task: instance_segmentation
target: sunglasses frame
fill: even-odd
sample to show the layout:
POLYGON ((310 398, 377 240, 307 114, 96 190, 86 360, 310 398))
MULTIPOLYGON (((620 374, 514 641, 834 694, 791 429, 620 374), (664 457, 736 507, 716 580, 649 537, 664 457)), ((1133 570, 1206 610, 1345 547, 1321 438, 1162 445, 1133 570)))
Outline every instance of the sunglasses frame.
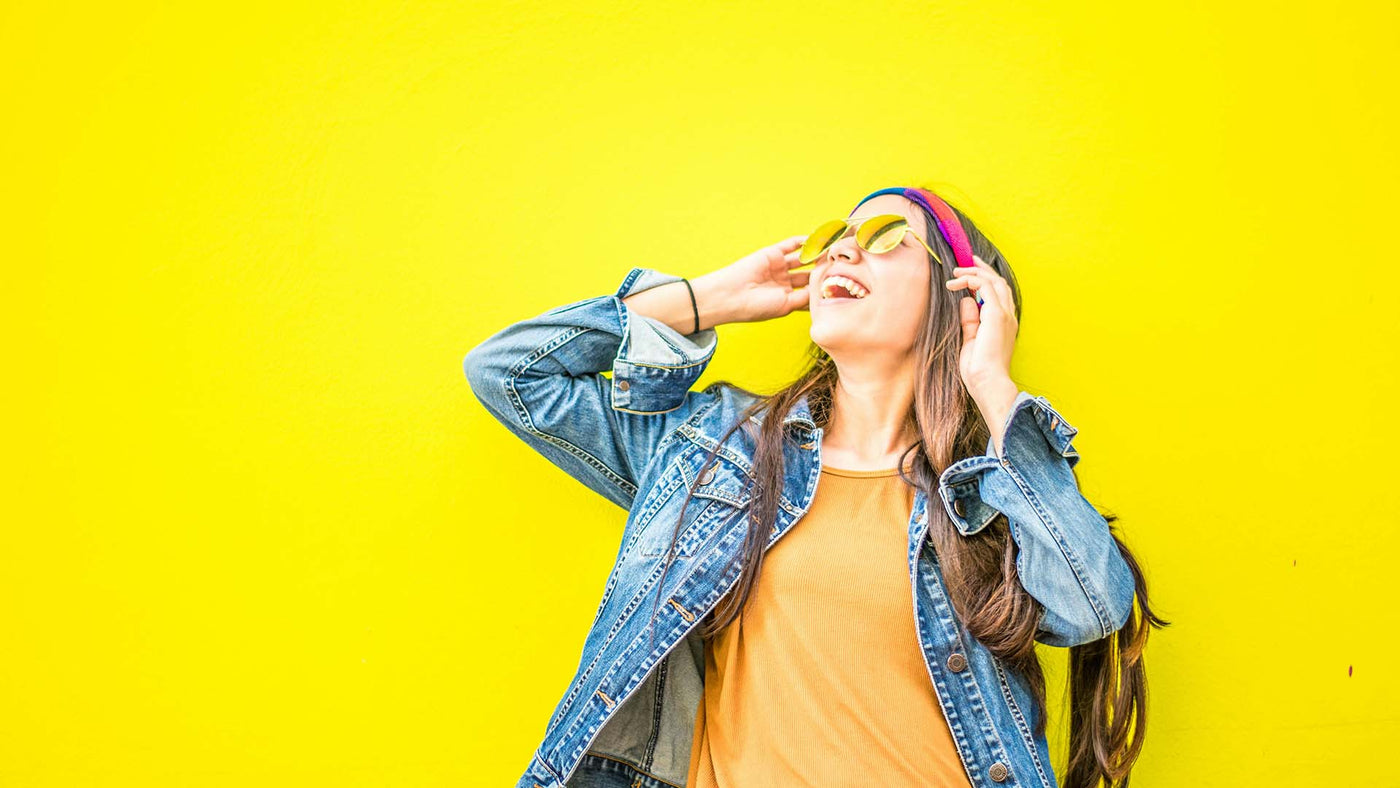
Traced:
MULTIPOLYGON (((857 245, 864 250, 876 254, 882 254, 886 253, 903 242, 903 234, 887 252, 874 252, 863 245, 859 239, 859 227, 867 222, 887 216, 897 216, 903 223, 904 234, 911 234, 941 267, 943 263, 937 254, 919 234, 914 231, 907 218, 895 213, 885 213, 859 219, 848 218, 838 219, 847 225, 847 230, 827 244, 809 263, 815 263, 837 242, 845 238, 851 227, 855 226, 857 230, 857 245)), ((819 224, 818 228, 832 221, 838 220, 829 220, 819 224)))

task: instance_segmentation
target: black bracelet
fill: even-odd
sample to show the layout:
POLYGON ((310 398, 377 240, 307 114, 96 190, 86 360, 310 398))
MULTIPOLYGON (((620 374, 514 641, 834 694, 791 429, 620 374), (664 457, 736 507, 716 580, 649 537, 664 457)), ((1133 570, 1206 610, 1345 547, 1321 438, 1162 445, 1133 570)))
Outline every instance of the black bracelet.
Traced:
POLYGON ((698 309, 693 289, 687 279, 682 278, 682 280, 686 285, 689 292, 695 317, 695 328, 693 333, 699 333, 699 324, 698 309))

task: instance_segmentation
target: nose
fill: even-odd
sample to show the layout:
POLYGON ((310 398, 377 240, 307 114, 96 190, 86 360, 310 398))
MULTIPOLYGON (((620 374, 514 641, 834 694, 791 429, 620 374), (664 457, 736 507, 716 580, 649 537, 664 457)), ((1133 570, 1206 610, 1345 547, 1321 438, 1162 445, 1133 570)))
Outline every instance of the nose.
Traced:
POLYGON ((828 261, 833 262, 837 261, 839 257, 844 257, 848 261, 854 262, 859 259, 860 253, 859 247, 855 242, 854 236, 848 235, 833 243, 827 252, 828 261))

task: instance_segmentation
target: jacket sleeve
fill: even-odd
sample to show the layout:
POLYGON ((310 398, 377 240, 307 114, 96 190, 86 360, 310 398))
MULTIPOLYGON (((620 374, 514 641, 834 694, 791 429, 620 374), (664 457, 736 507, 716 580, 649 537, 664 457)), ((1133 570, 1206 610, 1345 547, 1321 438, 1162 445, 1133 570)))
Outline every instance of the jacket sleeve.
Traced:
POLYGON ((1079 431, 1063 419, 1044 398, 1020 391, 1003 428, 1002 457, 995 456, 995 443, 989 440, 985 456, 965 458, 947 467, 940 476, 939 492, 950 518, 961 534, 970 535, 982 530, 999 512, 1007 516, 1011 534, 1018 548, 1017 569, 1022 586, 1045 608, 1035 640, 1052 646, 1071 647, 1111 635, 1127 623, 1135 593, 1134 577, 1110 533, 1107 521, 1081 493, 1071 468, 1080 460, 1070 441, 1079 431))
POLYGON ((638 489, 638 479, 659 442, 691 413, 698 402, 715 394, 689 391, 715 353, 718 338, 715 328, 684 336, 662 322, 636 313, 621 301, 623 297, 682 278, 647 268, 632 268, 615 292, 567 304, 504 328, 468 351, 462 364, 473 394, 498 421, 566 473, 625 509, 630 509, 638 489), (600 373, 611 369, 611 380, 600 373))

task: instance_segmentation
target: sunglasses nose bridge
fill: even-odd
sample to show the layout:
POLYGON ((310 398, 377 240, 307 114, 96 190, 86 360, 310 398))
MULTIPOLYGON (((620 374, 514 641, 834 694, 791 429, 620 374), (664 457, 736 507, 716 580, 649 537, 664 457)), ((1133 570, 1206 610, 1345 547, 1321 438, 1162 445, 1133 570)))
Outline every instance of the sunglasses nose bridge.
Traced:
POLYGON ((882 217, 868 217, 857 220, 848 218, 843 220, 845 225, 840 235, 831 238, 821 250, 810 261, 815 263, 831 259, 837 252, 837 247, 848 238, 852 238, 855 249, 845 253, 852 258, 858 257, 860 252, 867 252, 873 254, 880 254, 888 251, 887 246, 891 248, 899 242, 908 231, 907 222, 903 222, 894 245, 882 240, 880 236, 889 234, 878 231, 882 229, 891 229, 888 223, 881 226, 870 224, 873 220, 886 218, 882 217), (860 237, 860 227, 869 224, 866 243, 862 243, 860 237))
POLYGON ((861 249, 859 242, 855 240, 853 231, 854 225, 848 225, 847 232, 830 243, 818 259, 833 259, 838 254, 844 254, 854 261, 860 253, 865 250, 861 249), (843 244, 849 239, 853 242, 848 245, 843 244))

